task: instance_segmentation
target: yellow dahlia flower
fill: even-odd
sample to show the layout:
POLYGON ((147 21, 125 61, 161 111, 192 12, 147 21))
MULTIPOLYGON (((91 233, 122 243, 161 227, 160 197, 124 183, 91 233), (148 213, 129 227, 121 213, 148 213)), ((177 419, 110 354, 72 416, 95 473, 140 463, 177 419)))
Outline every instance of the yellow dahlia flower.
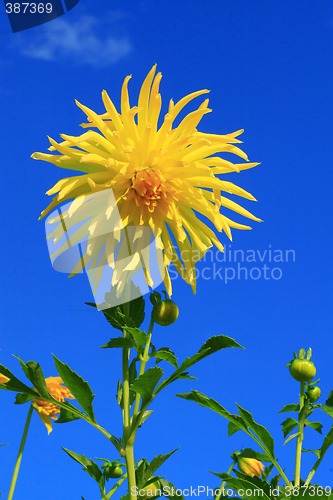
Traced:
POLYGON ((10 380, 11 379, 6 376, 0 373, 0 384, 5 384, 10 381, 10 380))
MULTIPOLYGON (((106 112, 100 115, 78 102, 77 106, 86 114, 88 122, 81 125, 89 130, 78 136, 61 135, 63 142, 57 142, 49 137, 51 145, 49 154, 37 152, 32 155, 34 159, 47 161, 61 168, 78 171, 82 174, 61 179, 46 193, 55 197, 41 215, 42 219, 61 203, 74 200, 69 209, 58 218, 58 228, 52 236, 56 242, 61 236, 59 227, 82 208, 88 196, 112 190, 123 228, 150 228, 154 235, 156 247, 163 251, 164 283, 170 296, 172 288, 167 266, 173 263, 182 278, 195 289, 195 263, 214 245, 223 252, 223 248, 214 231, 223 232, 231 239, 231 228, 246 230, 250 228, 231 219, 220 211, 222 207, 255 221, 261 221, 234 201, 226 197, 224 193, 235 195, 251 200, 256 200, 251 194, 231 182, 220 179, 218 175, 256 167, 257 163, 249 163, 247 156, 236 144, 242 143, 238 138, 243 130, 224 135, 198 132, 197 127, 203 116, 212 111, 208 107, 208 99, 204 100, 197 109, 175 122, 186 105, 195 98, 207 94, 209 90, 201 90, 185 96, 176 103, 170 100, 168 110, 162 121, 159 121, 162 102, 159 87, 162 75, 153 66, 142 84, 137 106, 130 106, 128 90, 129 76, 125 78, 121 92, 121 111, 117 109, 105 90, 101 93, 106 112), (242 163, 235 163, 220 157, 219 153, 231 153, 246 161, 242 163)), ((97 204, 94 202, 84 208, 84 224, 70 235, 78 242, 85 231, 88 237, 95 237, 97 225, 100 234, 104 232, 101 228, 111 216, 106 207, 98 214, 97 204)), ((112 267, 114 263, 114 254, 117 237, 108 241, 95 239, 88 246, 84 260, 97 267, 101 252, 105 253, 105 260, 112 267)), ((144 269, 147 282, 152 287, 150 271, 147 265, 144 269)), ((142 233, 136 233, 133 241, 142 238, 142 233)), ((131 263, 126 269, 133 271, 135 264, 131 263)), ((80 220, 76 220, 78 228, 80 220)))
MULTIPOLYGON (((60 412, 60 408, 55 404, 44 400, 40 398, 38 398, 33 401, 33 406, 36 410, 42 421, 45 425, 49 435, 52 430, 52 419, 56 421, 60 412)), ((60 402, 64 402, 65 398, 70 399, 74 399, 68 388, 63 385, 63 380, 59 377, 47 377, 45 380, 48 391, 52 397, 56 400, 60 402)))

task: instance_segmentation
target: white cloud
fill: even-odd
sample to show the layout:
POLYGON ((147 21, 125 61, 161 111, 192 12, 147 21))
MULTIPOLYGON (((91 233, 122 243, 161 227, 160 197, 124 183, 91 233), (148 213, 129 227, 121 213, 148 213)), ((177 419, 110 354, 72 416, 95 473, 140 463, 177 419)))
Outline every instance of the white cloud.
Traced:
POLYGON ((104 67, 117 62, 131 51, 131 45, 127 37, 119 37, 108 35, 106 27, 97 19, 91 16, 84 16, 76 20, 68 20, 62 17, 49 22, 39 27, 20 33, 16 40, 16 46, 24 56, 36 59, 47 61, 65 60, 69 61, 73 64, 88 65, 104 67))

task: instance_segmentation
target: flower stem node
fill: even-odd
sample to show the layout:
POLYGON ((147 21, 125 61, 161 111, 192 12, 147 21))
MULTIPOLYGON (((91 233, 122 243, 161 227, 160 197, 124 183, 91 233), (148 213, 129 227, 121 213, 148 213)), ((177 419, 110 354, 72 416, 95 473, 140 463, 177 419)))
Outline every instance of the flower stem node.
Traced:
POLYGON ((264 469, 264 467, 263 463, 258 460, 254 458, 249 458, 240 456, 237 458, 238 462, 238 466, 241 472, 251 477, 255 477, 253 476, 259 477, 261 476, 264 469))

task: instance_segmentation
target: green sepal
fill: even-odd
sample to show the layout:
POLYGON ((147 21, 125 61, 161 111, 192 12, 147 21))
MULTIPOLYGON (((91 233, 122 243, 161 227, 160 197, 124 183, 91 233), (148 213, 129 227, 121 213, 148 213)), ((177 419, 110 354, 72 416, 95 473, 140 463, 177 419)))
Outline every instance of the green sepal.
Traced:
POLYGON ((79 404, 93 422, 96 422, 95 418, 92 404, 94 397, 94 395, 88 383, 84 380, 66 364, 61 361, 53 354, 54 361, 58 372, 64 383, 79 404))

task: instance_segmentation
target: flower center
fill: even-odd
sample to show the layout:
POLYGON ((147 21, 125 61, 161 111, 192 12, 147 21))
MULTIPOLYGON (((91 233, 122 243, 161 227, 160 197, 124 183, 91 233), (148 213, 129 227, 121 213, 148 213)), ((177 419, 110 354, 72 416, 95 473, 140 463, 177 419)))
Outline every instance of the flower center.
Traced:
POLYGON ((134 191, 134 195, 135 201, 138 207, 145 205, 150 212, 154 212, 158 202, 165 193, 163 191, 164 189, 163 180, 159 171, 158 171, 151 168, 139 171, 135 175, 132 180, 132 187, 134 191))

